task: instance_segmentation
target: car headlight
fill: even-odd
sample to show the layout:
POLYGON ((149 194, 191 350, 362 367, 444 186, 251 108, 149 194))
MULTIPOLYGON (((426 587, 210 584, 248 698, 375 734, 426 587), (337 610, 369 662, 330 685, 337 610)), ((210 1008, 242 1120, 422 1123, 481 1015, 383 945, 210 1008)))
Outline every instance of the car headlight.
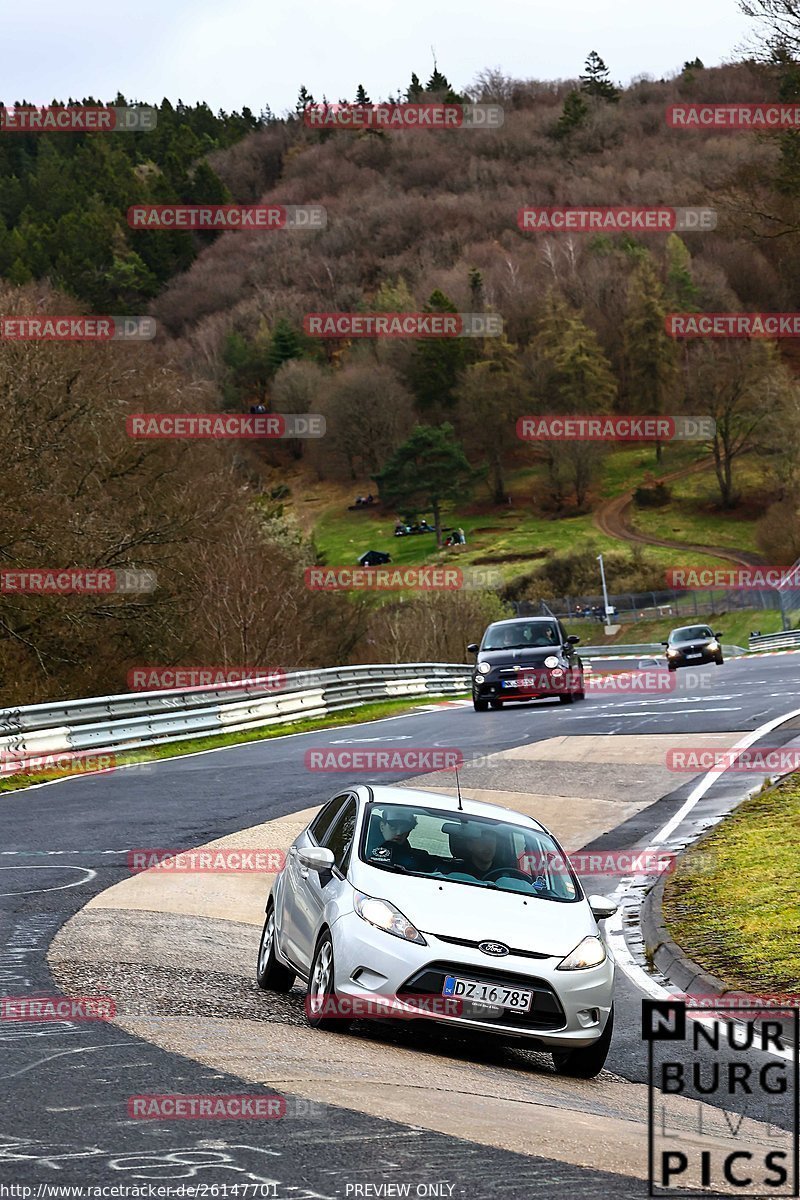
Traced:
POLYGON ((585 969, 597 966, 603 963, 607 956, 605 946, 601 938, 594 935, 589 935, 582 940, 574 950, 563 959, 556 969, 561 970, 576 970, 585 969))
POLYGON ((550 669, 555 668, 559 666, 559 660, 555 655, 551 655, 546 657, 544 661, 544 666, 550 669))
POLYGON ((491 664, 484 662, 479 662, 477 665, 476 670, 484 675, 487 674, 491 671, 491 664))
POLYGON ((719 644, 717 640, 713 638, 708 644, 708 650, 715 651, 719 649, 719 644))
POLYGON ((354 907, 357 914, 368 923, 402 939, 422 945, 427 944, 423 936, 416 928, 396 907, 386 900, 371 897, 361 893, 355 893, 354 907))
POLYGON ((667 656, 672 657, 677 656, 680 652, 675 648, 667 648, 667 656))

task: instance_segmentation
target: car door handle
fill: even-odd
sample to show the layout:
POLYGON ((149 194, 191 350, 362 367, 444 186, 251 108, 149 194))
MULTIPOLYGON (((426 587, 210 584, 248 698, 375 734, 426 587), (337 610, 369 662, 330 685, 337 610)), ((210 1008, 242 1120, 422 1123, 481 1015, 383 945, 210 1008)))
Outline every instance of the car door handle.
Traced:
POLYGON ((302 867, 299 872, 302 879, 307 879, 309 875, 309 868, 302 867))

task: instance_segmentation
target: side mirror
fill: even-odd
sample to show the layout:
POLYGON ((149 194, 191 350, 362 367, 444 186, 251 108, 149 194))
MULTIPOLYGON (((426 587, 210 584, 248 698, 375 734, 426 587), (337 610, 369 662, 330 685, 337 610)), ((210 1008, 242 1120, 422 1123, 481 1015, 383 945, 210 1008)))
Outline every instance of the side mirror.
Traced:
POLYGON ((477 654, 479 649, 479 645, 473 642, 467 645, 467 651, 474 654, 477 654))
POLYGON ((722 632, 717 632, 713 635, 716 639, 720 639, 724 636, 722 632))
POLYGON ((576 645, 580 643, 580 637, 573 635, 569 635, 566 640, 566 644, 576 645))
POLYGON ((665 647, 668 647, 669 643, 667 642, 661 642, 660 644, 665 647))
POLYGON ((608 918, 612 916, 617 912, 618 906, 614 901, 607 897, 599 895, 590 895, 588 900, 591 910, 596 920, 600 920, 608 918))
POLYGON ((322 847, 307 847, 298 849, 298 859, 302 866, 306 867, 318 873, 323 873, 331 870, 334 864, 334 854, 330 849, 322 847))

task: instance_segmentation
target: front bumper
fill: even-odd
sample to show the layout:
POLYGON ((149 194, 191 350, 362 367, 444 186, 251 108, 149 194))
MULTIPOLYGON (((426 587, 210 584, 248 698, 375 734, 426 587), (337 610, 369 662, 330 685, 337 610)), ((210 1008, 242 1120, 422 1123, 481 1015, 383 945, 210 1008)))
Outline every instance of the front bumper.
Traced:
POLYGON ((483 682, 479 683, 473 678, 473 694, 476 699, 524 700, 556 697, 566 694, 574 694, 583 690, 583 682, 581 674, 576 668, 561 668, 561 674, 554 674, 554 669, 536 667, 530 669, 527 673, 521 670, 515 675, 502 675, 494 671, 485 676, 483 682))
POLYGON ((361 1000, 368 997, 396 996, 394 1015, 424 1019, 534 1043, 541 1049, 572 1049, 593 1044, 603 1032, 613 1001, 615 966, 610 954, 600 966, 573 972, 556 971, 560 956, 543 959, 511 954, 501 959, 490 958, 473 947, 457 945, 425 932, 426 946, 405 941, 372 927, 352 911, 333 923, 336 995, 361 1000), (481 980, 508 981, 535 992, 531 1014, 505 1012, 498 1016, 457 1016, 418 1010, 403 1001, 403 995, 441 997, 441 984, 447 972, 481 980))
POLYGON ((667 655, 667 660, 668 666, 675 667, 682 667, 697 666, 714 662, 721 658, 722 654, 721 650, 713 651, 705 649, 689 652, 681 652, 676 655, 667 655), (689 657, 690 653, 697 657, 689 657))

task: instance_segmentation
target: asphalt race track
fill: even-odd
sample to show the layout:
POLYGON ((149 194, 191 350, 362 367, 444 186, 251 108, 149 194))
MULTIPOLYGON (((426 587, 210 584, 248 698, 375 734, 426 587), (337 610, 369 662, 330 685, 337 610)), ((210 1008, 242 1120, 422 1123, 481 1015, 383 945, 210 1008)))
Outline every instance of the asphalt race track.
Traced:
MULTIPOLYGON (((419 1029, 388 1031, 359 1025, 353 1035, 318 1034, 305 1028, 300 992, 274 1001, 229 964, 254 958, 266 885, 248 925, 186 919, 187 943, 182 945, 180 918, 168 922, 148 899, 133 916, 86 903, 128 880, 127 852, 142 847, 188 849, 313 808, 349 780, 397 782, 410 774, 333 774, 305 769, 308 749, 454 747, 464 755, 461 785, 468 794, 497 797, 514 808, 517 794, 573 849, 644 847, 661 830, 663 845, 679 846, 762 779, 725 775, 695 797, 698 778, 665 771, 662 751, 671 745, 728 745, 800 707, 800 655, 783 654, 699 668, 689 687, 679 671, 674 692, 647 696, 598 692, 569 707, 546 701, 479 714, 463 703, 441 703, 387 720, 276 739, 46 785, 4 796, 0 859, 0 994, 16 996, 59 992, 114 995, 184 1017, 184 1023, 217 1021, 234 1042, 246 1027, 252 1073, 222 1070, 214 1055, 182 1053, 116 1024, 0 1022, 0 1180, 4 1184, 260 1184, 250 1195, 352 1197, 411 1194, 453 1197, 647 1196, 646 1143, 636 1128, 638 1164, 590 1149, 604 1128, 633 1129, 648 1072, 641 1027, 642 969, 621 928, 610 932, 619 964, 615 1036, 606 1069, 596 1081, 562 1081, 547 1058, 419 1029), (286 1086, 287 1115, 279 1121, 146 1121, 128 1117, 129 1096, 156 1093, 257 1093, 273 1059, 296 1044, 318 1075, 314 1088, 286 1086), (53 976, 47 954, 64 925, 78 915, 60 936, 75 945, 90 913, 110 944, 108 961, 85 954, 78 965, 56 955, 53 976), (388 1083, 369 1112, 373 1077, 382 1065, 397 1073, 395 1099, 388 1083)), ((800 737, 796 719, 765 735, 764 745, 781 745, 800 737)), ((787 1119, 749 1106, 747 1118, 789 1128, 787 1119)), ((445 773, 423 776, 420 785, 450 790, 453 778, 445 773)), ((725 1109, 745 1113, 744 1097, 725 1096, 725 1109)), ((593 881, 593 891, 614 891, 620 880, 593 881)))

